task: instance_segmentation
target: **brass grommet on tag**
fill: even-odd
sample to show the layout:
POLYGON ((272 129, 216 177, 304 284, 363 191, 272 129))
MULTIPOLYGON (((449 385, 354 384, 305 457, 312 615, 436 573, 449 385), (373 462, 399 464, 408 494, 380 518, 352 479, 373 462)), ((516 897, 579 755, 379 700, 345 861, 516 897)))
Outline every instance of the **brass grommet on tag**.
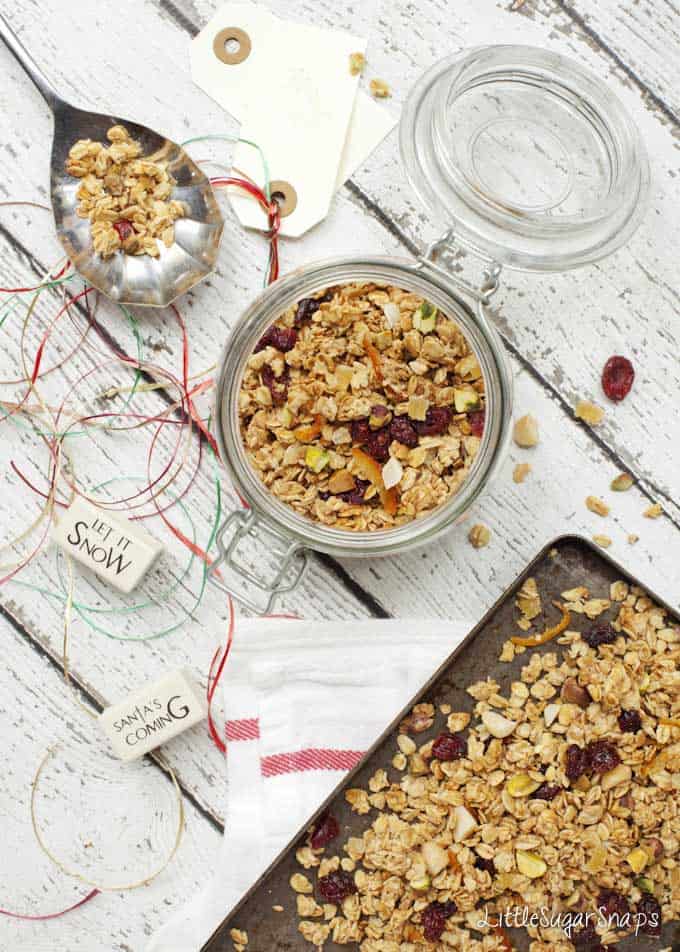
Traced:
POLYGON ((273 180, 269 183, 270 195, 272 200, 276 201, 279 206, 280 217, 284 218, 290 215, 294 211, 297 206, 298 198, 295 188, 288 182, 284 180, 273 180))
POLYGON ((213 43, 213 52, 220 61, 228 65, 236 65, 241 63, 250 55, 252 44, 249 36, 245 31, 237 27, 229 27, 221 30, 216 34, 213 43))

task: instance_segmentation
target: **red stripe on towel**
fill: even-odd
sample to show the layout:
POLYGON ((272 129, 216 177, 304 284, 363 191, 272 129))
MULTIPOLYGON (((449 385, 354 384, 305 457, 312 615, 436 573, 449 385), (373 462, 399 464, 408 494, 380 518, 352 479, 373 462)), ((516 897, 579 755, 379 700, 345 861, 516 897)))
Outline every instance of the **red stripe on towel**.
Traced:
POLYGON ((258 718, 241 719, 231 720, 226 722, 226 738, 228 742, 233 741, 244 741, 258 739, 260 735, 258 718))
POLYGON ((289 753, 272 755, 261 758, 261 772, 264 778, 288 773, 312 770, 330 770, 347 771, 353 768, 363 756, 363 751, 331 749, 317 749, 313 748, 289 753))

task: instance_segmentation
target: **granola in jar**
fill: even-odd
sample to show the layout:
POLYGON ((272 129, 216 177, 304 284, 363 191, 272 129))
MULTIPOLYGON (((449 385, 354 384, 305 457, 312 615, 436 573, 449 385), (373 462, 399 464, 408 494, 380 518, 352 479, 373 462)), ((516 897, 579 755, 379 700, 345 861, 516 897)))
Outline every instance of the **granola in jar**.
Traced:
POLYGON ((342 284, 295 303, 264 333, 249 359, 239 392, 239 422, 248 460, 266 487, 278 498, 309 519, 338 529, 366 531, 396 527, 429 513, 454 495, 468 476, 480 446, 485 414, 485 386, 480 365, 459 325, 419 295, 394 286, 370 283, 342 284))

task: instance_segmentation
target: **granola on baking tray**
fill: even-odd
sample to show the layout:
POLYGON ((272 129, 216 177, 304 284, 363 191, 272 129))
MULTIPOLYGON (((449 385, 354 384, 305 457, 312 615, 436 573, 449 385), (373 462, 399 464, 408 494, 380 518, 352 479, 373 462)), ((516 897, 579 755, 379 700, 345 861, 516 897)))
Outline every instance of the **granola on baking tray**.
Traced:
POLYGON ((78 140, 71 148, 66 164, 66 172, 82 181, 76 194, 78 199, 77 216, 90 219, 94 250, 106 259, 122 248, 126 254, 159 257, 158 239, 169 249, 175 241, 174 222, 186 214, 184 203, 170 198, 175 182, 167 170, 167 162, 141 156, 141 146, 122 125, 114 125, 107 132, 109 146, 87 139, 78 140))
POLYGON ((239 396, 240 425, 246 453, 259 477, 275 496, 309 519, 340 529, 369 531, 401 525, 432 511, 455 494, 468 475, 478 451, 484 424, 485 404, 484 382, 479 363, 458 325, 417 294, 391 286, 357 283, 338 286, 293 305, 265 332, 248 361, 239 396))
POLYGON ((530 952, 603 952, 627 934, 658 937, 662 923, 680 917, 680 630, 643 591, 617 580, 605 597, 596 598, 583 586, 562 593, 560 624, 534 635, 513 635, 502 649, 501 661, 524 655, 521 673, 505 695, 491 677, 466 688, 475 703, 472 712, 437 712, 433 704, 419 703, 399 727, 391 771, 377 770, 365 788, 347 789, 345 796, 353 811, 367 817, 364 833, 341 840, 338 825, 313 848, 315 829, 296 854, 303 871, 291 877, 303 937, 321 949, 326 941, 357 947, 363 952, 416 952, 420 950, 496 952, 513 948, 499 917, 521 907, 533 912, 546 908, 553 922, 529 924, 530 952), (550 639, 564 650, 531 651, 550 639))

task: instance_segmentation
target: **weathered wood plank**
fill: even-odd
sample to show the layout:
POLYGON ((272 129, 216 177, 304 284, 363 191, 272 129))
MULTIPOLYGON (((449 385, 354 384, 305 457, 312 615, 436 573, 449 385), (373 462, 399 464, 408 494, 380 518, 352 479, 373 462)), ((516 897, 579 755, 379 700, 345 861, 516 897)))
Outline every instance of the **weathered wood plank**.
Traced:
MULTIPOLYGON (((32 779, 49 746, 59 745, 55 767, 70 763, 78 767, 86 785, 97 772, 116 776, 103 754, 104 744, 97 728, 61 684, 57 672, 1 617, 0 629, 5 650, 0 679, 0 706, 3 718, 2 744, 4 767, 0 781, 0 813, 3 819, 3 862, 0 869, 0 893, 3 907, 21 913, 36 915, 52 912, 78 901, 88 891, 76 881, 61 874, 40 851, 31 829, 29 806, 32 779), (88 760, 93 768, 89 775, 85 766, 88 760)), ((180 850, 169 868, 148 887, 125 893, 105 893, 70 916, 48 922, 26 922, 0 916, 0 947, 11 952, 51 952, 55 949, 86 949, 90 952, 141 952, 148 937, 209 875, 215 850, 219 849, 220 834, 190 803, 186 803, 186 828, 180 850)), ((60 769, 58 786, 55 769, 50 767, 40 788, 40 803, 49 804, 64 826, 50 831, 52 844, 62 857, 89 829, 97 832, 92 838, 96 850, 101 843, 109 857, 115 848, 107 834, 107 817, 101 803, 91 803, 88 812, 69 816, 68 802, 80 803, 79 776, 60 769)), ((150 802, 173 803, 170 782, 152 769, 146 805, 130 805, 137 814, 136 825, 147 815, 151 826, 150 802)), ((116 787, 112 787, 107 796, 116 797, 116 787)), ((126 783, 121 765, 121 785, 126 783)), ((168 821, 170 839, 174 831, 168 821)))

